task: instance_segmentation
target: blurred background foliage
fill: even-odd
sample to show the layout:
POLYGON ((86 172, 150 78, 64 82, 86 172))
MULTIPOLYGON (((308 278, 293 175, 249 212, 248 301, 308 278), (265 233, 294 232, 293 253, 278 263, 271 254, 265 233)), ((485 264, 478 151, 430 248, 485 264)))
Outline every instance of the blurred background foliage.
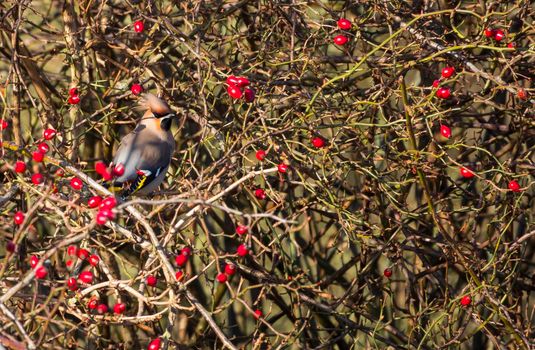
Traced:
MULTIPOLYGON (((0 137, 23 147, 18 152, 3 147, 0 160, 1 197, 16 192, 1 202, 0 232, 5 242, 16 241, 17 253, 2 252, 2 294, 30 271, 28 256, 41 254, 82 232, 88 233, 78 243, 101 256, 108 270, 97 272, 98 281, 129 280, 125 283, 152 299, 143 308, 132 294, 106 285, 96 292, 111 305, 119 298, 127 303, 126 316, 95 316, 85 307, 89 296, 67 291, 64 281, 69 275, 64 248, 50 256, 51 273, 46 281, 33 282, 5 302, 39 348, 70 349, 146 348, 149 340, 162 335, 168 348, 223 348, 222 342, 201 314, 192 307, 180 286, 163 279, 163 263, 114 227, 94 227, 92 214, 85 205, 92 186, 77 194, 66 186, 70 178, 54 177, 58 162, 29 163, 31 172, 45 173, 46 185, 37 187, 12 171, 13 162, 35 148, 45 128, 59 130, 49 156, 95 177, 94 162, 111 160, 122 136, 132 130, 142 113, 130 88, 135 83, 167 100, 180 117, 173 129, 178 145, 166 182, 153 198, 170 202, 136 204, 170 257, 186 245, 195 249, 184 271, 191 291, 237 348, 346 349, 528 349, 534 337, 535 260, 533 216, 534 100, 518 98, 517 90, 533 95, 534 59, 533 1, 205 1, 19 0, 0 3, 0 76, 1 118, 10 122, 0 137), (228 97, 225 79, 232 74, 248 77, 257 96, 252 104, 228 97), (456 74, 440 83, 453 91, 450 100, 437 99, 432 85, 445 66, 455 67, 456 74), (190 216, 184 215, 201 200, 207 200, 255 171, 259 171, 210 205, 190 216), (238 264, 238 273, 225 286, 213 280, 226 261, 238 264), (21 230, 12 224, 15 210, 29 211, 27 223, 21 230), (502 28, 507 38, 499 42, 484 36, 484 28, 502 28), (158 289, 141 286, 148 272, 160 277, 158 289), (251 246, 251 256, 239 259, 234 253, 241 242, 251 246), (67 104, 69 88, 78 87, 81 100, 78 105, 67 104), (342 16, 354 23, 351 30, 339 30, 335 22, 342 16), (289 164, 289 173, 261 172, 282 163, 289 164), (461 166, 470 167, 477 175, 467 180, 458 174, 461 166), (332 44, 334 35, 345 34, 349 40, 343 47, 332 44), (240 237, 234 232, 238 223, 249 226, 249 234, 240 237), (320 136, 327 142, 324 148, 314 148, 310 139, 320 136), (137 34, 133 29, 134 21, 144 21, 145 31, 137 34), (440 135, 440 124, 452 129, 451 139, 440 135), (511 192, 506 185, 515 179, 523 191, 511 192), (259 200, 253 193, 258 188, 266 189, 267 199, 259 200), (256 150, 267 151, 265 162, 255 159, 256 150), (460 298, 469 295, 473 303, 462 308, 460 298), (256 309, 263 311, 262 321, 252 315, 256 309), (391 278, 383 276, 384 268, 392 269, 391 278)), ((0 343, 25 348, 21 331, 5 316, 0 343)), ((120 210, 116 224, 147 239, 146 230, 126 210, 120 210)))

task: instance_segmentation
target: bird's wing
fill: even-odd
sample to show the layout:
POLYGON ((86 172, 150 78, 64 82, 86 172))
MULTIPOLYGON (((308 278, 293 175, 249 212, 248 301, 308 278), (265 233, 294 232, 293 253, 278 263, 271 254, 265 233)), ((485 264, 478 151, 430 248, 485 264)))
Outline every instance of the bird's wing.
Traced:
POLYGON ((131 182, 123 195, 125 197, 138 191, 149 184, 169 166, 174 148, 174 143, 170 143, 162 140, 158 137, 148 130, 136 130, 123 139, 114 159, 114 164, 122 163, 125 167, 125 171, 123 175, 115 180, 118 183, 131 182))

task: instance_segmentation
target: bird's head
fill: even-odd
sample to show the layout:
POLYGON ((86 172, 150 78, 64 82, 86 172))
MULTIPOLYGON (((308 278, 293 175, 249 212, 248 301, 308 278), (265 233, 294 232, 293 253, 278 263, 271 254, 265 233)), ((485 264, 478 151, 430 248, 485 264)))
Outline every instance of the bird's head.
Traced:
POLYGON ((143 104, 147 110, 145 116, 151 115, 149 116, 156 119, 155 122, 159 128, 165 131, 169 131, 171 127, 172 121, 177 115, 174 113, 166 102, 152 94, 148 93, 143 95, 143 104))

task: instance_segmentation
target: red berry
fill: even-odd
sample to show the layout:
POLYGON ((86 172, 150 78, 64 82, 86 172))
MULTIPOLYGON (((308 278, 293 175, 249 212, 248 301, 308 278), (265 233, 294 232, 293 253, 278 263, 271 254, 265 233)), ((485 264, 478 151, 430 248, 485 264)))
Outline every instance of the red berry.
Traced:
POLYGON ((175 277, 177 281, 180 281, 183 277, 184 276, 183 271, 180 270, 176 272, 175 277))
POLYGON ((68 288, 72 291, 76 291, 78 288, 78 284, 76 278, 72 277, 67 280, 67 284, 68 288))
POLYGON ((126 310, 126 305, 123 303, 121 302, 119 302, 115 304, 113 308, 115 314, 123 314, 126 310))
POLYGON ((238 225, 235 230, 238 235, 242 235, 247 233, 248 231, 248 227, 243 225, 238 225))
POLYGON ((45 140, 50 140, 54 138, 56 134, 56 131, 54 129, 50 128, 43 130, 43 136, 45 140))
POLYGON ((102 197, 98 196, 92 196, 88 201, 88 207, 90 208, 94 208, 98 207, 101 203, 102 201, 102 197))
POLYGON ((38 185, 42 184, 44 182, 44 178, 42 174, 38 173, 32 175, 31 180, 33 184, 38 185))
POLYGON ((484 35, 489 38, 494 36, 495 32, 494 30, 490 28, 486 28, 484 31, 484 35))
POLYGON ((223 283, 227 282, 228 278, 226 274, 224 273, 219 273, 216 278, 219 283, 223 283))
POLYGON ((69 259, 69 260, 66 261, 66 266, 69 270, 70 269, 74 266, 74 261, 69 259))
POLYGON ((80 99, 79 95, 72 95, 74 96, 70 96, 68 100, 68 103, 72 105, 76 105, 79 104, 80 100, 80 99))
POLYGON ((144 28, 144 22, 142 21, 137 21, 135 22, 134 23, 134 28, 135 32, 139 33, 143 32, 144 28))
POLYGON ((455 68, 453 67, 445 67, 442 71, 442 77, 447 78, 451 77, 455 72, 455 68))
POLYGON ((525 89, 519 89, 517 93, 517 97, 522 100, 527 100, 528 96, 528 94, 525 89))
POLYGON ((515 49, 516 45, 514 42, 511 42, 507 44, 507 47, 511 49, 515 49))
POLYGON ((237 86, 238 84, 238 77, 232 75, 228 77, 227 76, 226 83, 230 86, 237 86))
POLYGON ((188 256, 183 254, 180 254, 176 256, 175 259, 176 264, 181 267, 186 264, 188 260, 188 256))
POLYGON ((288 165, 283 163, 282 163, 278 165, 278 171, 281 173, 286 173, 288 169, 288 165))
POLYGON ((32 159, 36 162, 42 162, 44 158, 45 154, 39 151, 34 151, 32 154, 32 159))
POLYGON ((93 273, 90 271, 82 271, 79 276, 79 281, 80 279, 83 283, 90 284, 93 282, 93 273))
POLYGON ((348 40, 348 38, 346 36, 342 35, 337 35, 333 40, 336 45, 342 46, 346 44, 348 40))
POLYGON ((508 183, 508 187, 511 191, 516 192, 521 192, 521 188, 518 182, 514 180, 512 180, 508 183))
POLYGON ((344 18, 340 18, 337 22, 338 27, 343 30, 347 30, 351 29, 352 25, 350 21, 344 18))
POLYGON ((75 177, 70 180, 70 185, 74 190, 78 190, 82 189, 83 185, 83 181, 76 177, 75 177))
POLYGON ((434 80, 433 84, 431 85, 435 88, 438 88, 440 84, 440 80, 434 80))
POLYGON ((17 211, 14 216, 14 221, 16 225, 20 225, 24 222, 25 216, 25 214, 21 211, 17 211))
POLYGON ((152 287, 153 287, 157 284, 157 280, 156 276, 152 275, 148 275, 146 279, 146 284, 152 287))
POLYGON ((76 87, 72 87, 74 88, 70 88, 69 91, 69 95, 72 96, 77 96, 78 94, 78 88, 76 87))
POLYGON ((243 244, 242 244, 238 246, 237 250, 237 254, 241 257, 243 257, 249 254, 249 251, 247 247, 243 244))
POLYGON ((181 254, 186 256, 190 256, 192 251, 191 248, 186 246, 187 247, 182 248, 181 250, 181 254))
POLYGON ((150 342, 148 347, 147 350, 159 350, 161 346, 161 341, 158 337, 150 342))
POLYGON ((451 96, 451 92, 449 88, 445 87, 444 87, 437 89, 436 96, 439 98, 443 99, 447 99, 451 96))
POLYGON ((118 177, 122 176, 124 174, 125 170, 125 166, 121 163, 118 163, 112 170, 112 175, 118 177))
POLYGON ((461 167, 460 169, 460 173, 463 177, 468 179, 474 177, 475 174, 468 168, 464 167, 461 167))
POLYGON ((49 149, 49 147, 47 143, 43 142, 39 144, 38 147, 37 147, 40 152, 44 154, 48 153, 49 149))
POLYGON ((471 297, 467 295, 462 297, 460 302, 463 307, 469 306, 471 303, 471 297))
POLYGON ((98 304, 98 299, 94 298, 91 298, 88 302, 87 306, 88 306, 89 309, 93 310, 97 308, 98 304))
POLYGON ((67 251, 68 256, 77 256, 78 254, 78 247, 73 245, 69 245, 71 246, 68 246, 67 251))
POLYGON ((315 137, 312 139, 312 143, 315 148, 321 148, 325 146, 325 140, 323 138, 319 137, 315 137))
POLYGON ((0 125, 0 130, 4 130, 5 129, 9 126, 9 123, 5 120, 1 120, 0 125))
POLYGON ((102 201, 99 207, 101 209, 112 209, 116 207, 117 202, 114 196, 108 196, 102 201))
POLYGON ((95 170, 98 174, 102 175, 103 173, 107 172, 107 167, 104 162, 100 161, 99 161, 95 163, 95 170))
POLYGON ((79 259, 84 260, 88 258, 89 256, 89 251, 85 249, 82 248, 78 250, 77 255, 79 259))
POLYGON ((139 84, 132 84, 131 89, 132 94, 137 95, 139 95, 143 90, 142 86, 139 84))
POLYGON ((255 97, 255 91, 249 88, 246 88, 244 92, 244 98, 246 102, 250 103, 254 101, 255 97))
POLYGON ((17 161, 15 164, 14 169, 16 173, 22 173, 26 171, 26 166, 25 162, 21 161, 17 161))
POLYGON ((264 190, 262 189, 256 189, 255 191, 255 195, 257 198, 262 200, 266 198, 266 194, 264 190))
POLYGON ((104 171, 101 175, 103 180, 108 181, 112 180, 113 176, 112 176, 111 172, 110 172, 106 170, 107 171, 104 171))
POLYGON ((98 265, 100 261, 100 259, 98 255, 93 254, 89 257, 89 261, 90 265, 94 267, 98 265))
POLYGON ((231 276, 235 274, 237 269, 235 264, 230 263, 228 264, 226 264, 224 269, 225 273, 229 276, 231 276))
POLYGON ((451 136, 451 130, 448 126, 444 125, 441 125, 440 131, 441 133, 444 137, 449 139, 451 136))
POLYGON ((6 244, 6 250, 11 253, 14 253, 16 250, 16 244, 14 242, 10 241, 9 240, 6 244))
POLYGON ((32 255, 30 259, 30 265, 32 268, 36 268, 35 267, 39 262, 39 258, 37 256, 33 255, 32 255))
POLYGON ((113 220, 115 218, 115 214, 114 213, 111 209, 105 208, 104 209, 100 209, 99 212, 100 214, 104 215, 109 219, 113 220))
POLYGON ((228 86, 227 91, 229 95, 230 96, 234 99, 239 99, 241 98, 243 94, 241 89, 239 87, 230 85, 232 86, 228 86))
POLYGON ((46 268, 47 267, 41 266, 39 268, 35 270, 35 275, 37 279, 43 279, 47 276, 48 272, 46 268))
POLYGON ((392 270, 390 268, 386 268, 383 272, 384 276, 388 278, 390 278, 392 275, 392 270))
POLYGON ((259 150, 257 151, 255 156, 257 160, 262 161, 265 159, 266 153, 264 150, 259 150))
POLYGON ((257 309, 254 312, 254 316, 257 320, 258 319, 263 316, 263 314, 261 310, 257 309))
POLYGON ((505 37, 505 35, 503 31, 499 29, 497 29, 494 34, 494 38, 496 41, 500 41, 504 39, 505 37))
POLYGON ((100 314, 104 314, 108 312, 108 308, 107 305, 103 304, 99 304, 97 307, 97 312, 100 314))
POLYGON ((248 86, 250 83, 250 81, 245 77, 237 77, 237 79, 236 86, 241 88, 244 87, 248 86))
POLYGON ((108 218, 105 214, 100 211, 98 213, 97 211, 96 220, 97 224, 101 225, 105 225, 107 223, 108 219, 108 218))

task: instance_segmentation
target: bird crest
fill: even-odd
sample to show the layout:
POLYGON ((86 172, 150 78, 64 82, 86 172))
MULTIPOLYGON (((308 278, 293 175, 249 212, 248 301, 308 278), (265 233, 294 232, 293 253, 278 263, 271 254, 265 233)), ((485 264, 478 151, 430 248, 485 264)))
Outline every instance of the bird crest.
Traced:
POLYGON ((154 95, 149 93, 144 93, 140 103, 143 108, 152 112, 153 114, 164 115, 173 112, 169 106, 166 102, 154 95))

